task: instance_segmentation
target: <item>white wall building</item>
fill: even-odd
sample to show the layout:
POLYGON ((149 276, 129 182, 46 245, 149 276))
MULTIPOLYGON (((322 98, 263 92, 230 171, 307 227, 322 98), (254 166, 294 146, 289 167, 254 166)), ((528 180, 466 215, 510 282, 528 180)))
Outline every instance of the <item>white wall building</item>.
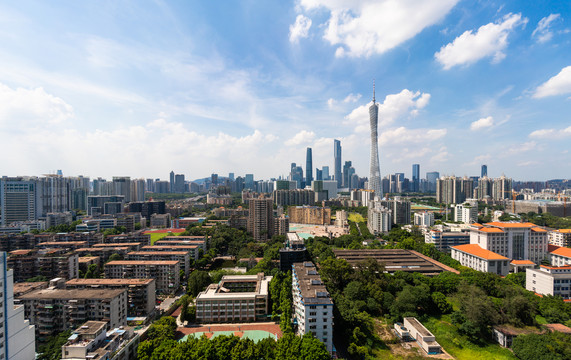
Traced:
POLYGON ((477 222, 478 216, 478 210, 477 206, 473 206, 472 204, 466 203, 461 204, 454 205, 454 219, 456 222, 460 222, 469 224, 477 222))
POLYGON ((434 213, 432 212, 425 211, 421 212, 418 212, 414 214, 414 225, 430 227, 434 225, 434 213))
POLYGON ((563 247, 571 247, 571 229, 556 229, 558 230, 553 230, 548 232, 548 240, 549 244, 550 244, 563 247))
POLYGON ((292 283, 293 303, 294 311, 293 316, 298 325, 297 330, 297 335, 303 335, 309 332, 313 333, 315 337, 323 342, 330 353, 334 353, 333 342, 333 303, 326 288, 312 262, 305 262, 303 263, 295 263, 292 267, 292 283))
POLYGON ((7 258, 5 252, 0 252, 0 265, 1 269, 0 274, 0 284, 3 285, 3 291, 0 292, 0 317, 2 325, 0 329, 0 359, 19 360, 27 360, 35 358, 35 327, 28 322, 24 317, 24 306, 20 305, 14 306, 13 275, 13 269, 8 270, 6 263, 7 258))
POLYGON ((441 347, 439 343, 435 341, 435 336, 419 322, 416 318, 412 317, 405 317, 403 320, 403 325, 408 331, 411 338, 415 339, 425 352, 430 355, 437 354, 441 353, 441 347))
POLYGON ((483 249, 478 244, 466 244, 464 245, 453 246, 451 249, 451 257, 461 263, 461 265, 468 267, 481 272, 486 272, 495 273, 499 275, 504 276, 509 273, 509 259, 491 251, 483 249))
POLYGON ((571 266, 571 249, 566 247, 559 247, 549 253, 550 264, 557 267, 560 266, 571 266))
POLYGON ((373 205, 369 206, 368 213, 367 226, 369 230, 372 234, 386 233, 391 230, 393 220, 392 213, 390 210, 380 205, 380 202, 373 202, 373 205))
POLYGON ((554 267, 541 265, 539 269, 526 269, 526 289, 542 295, 558 295, 565 299, 571 299, 571 266, 554 267))
POLYGON ((473 224, 470 233, 470 244, 476 244, 484 249, 489 250, 513 260, 530 260, 538 264, 543 260, 547 258, 547 231, 531 223, 501 222, 492 222, 484 224, 473 224))

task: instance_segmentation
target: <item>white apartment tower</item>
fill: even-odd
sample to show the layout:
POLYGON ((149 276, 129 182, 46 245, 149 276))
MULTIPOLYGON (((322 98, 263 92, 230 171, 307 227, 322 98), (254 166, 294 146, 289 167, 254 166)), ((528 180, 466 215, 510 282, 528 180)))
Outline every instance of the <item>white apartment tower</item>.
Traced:
POLYGON ((0 285, 3 289, 0 295, 0 319, 2 326, 0 333, 0 359, 17 360, 29 360, 35 358, 35 327, 29 324, 29 321, 24 319, 24 305, 14 306, 13 277, 13 269, 7 270, 7 257, 5 252, 0 252, 1 271, 0 274, 0 285))

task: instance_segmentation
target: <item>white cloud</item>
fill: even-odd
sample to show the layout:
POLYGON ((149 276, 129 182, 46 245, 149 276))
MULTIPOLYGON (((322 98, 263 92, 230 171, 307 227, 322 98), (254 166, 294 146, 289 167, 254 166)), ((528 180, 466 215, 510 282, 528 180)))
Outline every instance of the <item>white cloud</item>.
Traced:
POLYGON ((492 62, 496 63, 502 60, 506 56, 504 51, 508 44, 507 38, 510 32, 516 27, 525 25, 528 21, 527 18, 522 18, 521 14, 508 14, 503 17, 502 21, 495 23, 491 23, 481 26, 475 33, 471 30, 466 31, 452 42, 442 47, 439 52, 435 53, 435 58, 443 67, 446 70, 458 65, 470 65, 485 57, 493 57, 492 62))
POLYGON ((335 105, 335 100, 333 98, 329 98, 327 101, 327 104, 330 109, 334 107, 333 106, 335 105))
MULTIPOLYGON (((419 91, 413 92, 407 89, 403 89, 400 93, 387 95, 384 100, 379 106, 379 126, 384 127, 391 124, 396 120, 408 116, 413 116, 417 115, 418 111, 428 105, 430 98, 430 94, 426 93, 422 93, 419 91)), ((356 125, 355 132, 361 132, 369 131, 369 107, 371 103, 358 107, 345 117, 345 125, 356 125)))
POLYGON ((343 101, 345 103, 354 103, 358 101, 362 96, 361 94, 354 94, 352 93, 348 95, 347 96, 343 101))
POLYGON ((379 141, 380 145, 394 144, 431 142, 442 138, 446 135, 447 131, 446 129, 409 129, 405 127, 400 127, 380 132, 379 141))
POLYGON ((295 146, 312 142, 315 137, 315 132, 311 131, 302 130, 296 134, 291 138, 289 140, 285 141, 285 145, 290 146, 295 146))
POLYGON ((543 43, 548 41, 552 38, 553 34, 550 28, 552 22, 560 17, 560 14, 550 14, 550 15, 541 19, 532 34, 532 37, 535 37, 539 43, 543 43))
POLYGON ((558 95, 571 93, 571 66, 567 66, 561 70, 558 74, 548 80, 537 88, 532 96, 534 98, 541 98, 558 95))
POLYGON ((64 122, 74 116, 73 107, 60 98, 45 92, 43 88, 27 89, 21 88, 13 89, 3 84, 0 84, 0 123, 4 130, 13 126, 17 128, 42 125, 51 125, 64 122))
POLYGON ((486 128, 492 127, 494 125, 494 121, 492 116, 489 116, 485 118, 482 118, 471 123, 470 130, 474 131, 479 130, 486 128))
POLYGON ((339 45, 334 54, 338 57, 346 56, 355 57, 368 57, 374 54, 381 54, 396 47, 406 41, 414 37, 424 29, 441 21, 456 4, 460 0, 411 0, 405 1, 383 0, 300 0, 301 7, 309 12, 318 8, 322 8, 329 12, 330 17, 326 23, 324 38, 332 45, 339 45))
POLYGON ((432 156, 430 160, 432 163, 436 163, 447 162, 449 158, 449 154, 446 146, 441 146, 436 155, 432 156))
POLYGON ((300 38, 304 38, 308 37, 309 30, 312 24, 312 20, 309 18, 301 14, 296 17, 296 20, 294 24, 290 25, 289 30, 289 41, 293 43, 297 43, 300 38))
POLYGON ((538 147, 536 142, 534 141, 531 141, 519 144, 518 144, 511 146, 510 147, 506 152, 507 155, 518 155, 522 153, 537 149, 538 147))
POLYGON ((571 126, 561 130, 553 129, 542 129, 534 131, 528 136, 532 138, 549 139, 558 139, 562 138, 571 137, 571 126))

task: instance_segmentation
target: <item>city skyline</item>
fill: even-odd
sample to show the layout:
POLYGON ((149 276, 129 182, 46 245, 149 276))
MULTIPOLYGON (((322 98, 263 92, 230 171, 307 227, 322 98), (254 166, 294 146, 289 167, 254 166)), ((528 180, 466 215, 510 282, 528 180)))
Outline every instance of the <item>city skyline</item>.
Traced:
POLYGON ((257 180, 287 175, 292 161, 302 165, 308 147, 312 149, 312 168, 335 167, 330 144, 337 138, 343 145, 342 163, 349 160, 360 177, 368 175, 370 154, 368 114, 371 79, 376 78, 379 109, 379 150, 382 176, 404 171, 408 178, 411 164, 421 164, 421 179, 430 171, 459 176, 478 176, 482 164, 488 165, 490 178, 505 175, 516 180, 544 180, 571 177, 564 165, 570 162, 569 145, 571 130, 567 119, 571 90, 570 7, 555 1, 522 4, 516 1, 495 1, 479 4, 455 0, 397 3, 392 11, 386 11, 386 1, 334 2, 300 0, 286 3, 237 3, 224 6, 193 1, 134 3, 109 1, 96 4, 63 1, 56 6, 33 0, 0 5, 0 95, 1 151, 6 155, 0 173, 7 176, 48 174, 61 168, 65 176, 162 178, 174 169, 191 180, 209 177, 211 173, 254 174, 257 180))

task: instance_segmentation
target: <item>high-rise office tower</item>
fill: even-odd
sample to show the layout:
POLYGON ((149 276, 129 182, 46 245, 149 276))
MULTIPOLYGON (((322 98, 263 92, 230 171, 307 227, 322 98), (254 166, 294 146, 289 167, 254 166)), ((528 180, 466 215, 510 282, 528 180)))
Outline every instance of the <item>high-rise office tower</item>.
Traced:
POLYGON ((302 188, 303 178, 303 170, 301 166, 297 166, 296 163, 292 163, 291 165, 290 180, 296 182, 296 187, 298 188, 302 188))
POLYGON ((419 190, 420 176, 420 165, 418 164, 413 164, 412 167, 412 189, 410 189, 414 192, 418 192, 419 190))
POLYGON ((375 100, 375 87, 373 82, 373 104, 369 108, 370 121, 371 133, 371 146, 370 169, 370 173, 368 183, 369 189, 374 191, 375 195, 381 197, 382 195, 382 188, 380 173, 380 169, 378 147, 378 133, 377 129, 378 123, 378 111, 379 107, 375 100))
POLYGON ((228 178, 233 181, 235 180, 235 175, 232 171, 230 174, 229 172, 228 178))
POLYGON ((329 173, 329 166, 323 166, 322 169, 322 175, 323 179, 321 180, 331 180, 329 173))
POLYGON ((338 183, 338 187, 341 188, 343 184, 342 181, 342 176, 341 171, 342 173, 341 162, 341 154, 342 150, 340 141, 335 139, 334 142, 334 173, 335 179, 338 183))
POLYGON ((114 195, 122 195, 124 196, 124 200, 126 203, 131 202, 131 182, 130 177, 113 177, 114 195))
POLYGON ((312 158, 312 149, 308 146, 306 153, 306 185, 310 186, 312 181, 313 181, 313 177, 312 158))
POLYGON ((322 170, 321 170, 318 168, 316 168, 316 173, 315 180, 323 180, 323 175, 322 170))
POLYGON ((349 187, 350 178, 351 174, 350 175, 350 170, 352 167, 352 161, 345 161, 345 163, 343 167, 343 180, 342 185, 345 189, 345 187, 349 187))
POLYGON ((37 187, 37 181, 33 179, 27 179, 20 177, 13 178, 3 177, 0 181, 0 193, 2 216, 2 225, 8 225, 13 222, 20 221, 36 220, 42 213, 41 197, 37 187))
POLYGON ((244 182, 246 190, 247 189, 254 190, 254 175, 252 174, 246 174, 245 177, 245 182, 244 182))
POLYGON ((172 193, 176 191, 174 191, 175 183, 175 175, 174 171, 171 171, 170 174, 170 183, 169 181, 170 187, 170 192, 172 193))
POLYGON ((488 172, 487 174, 487 165, 482 165, 481 168, 481 176, 482 178, 486 176, 487 176, 488 172))

